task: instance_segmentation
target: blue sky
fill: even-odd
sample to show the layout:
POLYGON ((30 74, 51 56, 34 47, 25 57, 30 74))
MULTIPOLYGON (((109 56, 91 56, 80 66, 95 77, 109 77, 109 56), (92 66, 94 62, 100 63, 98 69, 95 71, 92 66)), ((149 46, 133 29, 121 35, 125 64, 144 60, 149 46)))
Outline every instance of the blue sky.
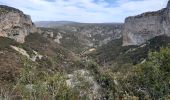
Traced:
POLYGON ((166 7, 168 0, 0 0, 0 4, 11 6, 17 8, 21 10, 26 14, 31 15, 33 21, 72 21, 90 23, 94 23, 113 22, 123 22, 126 17, 135 15, 148 11, 155 11, 160 9, 166 7))

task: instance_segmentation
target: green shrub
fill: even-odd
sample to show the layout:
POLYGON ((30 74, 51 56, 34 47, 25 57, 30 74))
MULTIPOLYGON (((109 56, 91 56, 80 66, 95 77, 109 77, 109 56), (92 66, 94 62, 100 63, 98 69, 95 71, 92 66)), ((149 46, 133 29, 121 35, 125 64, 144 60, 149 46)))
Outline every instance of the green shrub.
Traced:
POLYGON ((170 78, 170 70, 169 72, 170 64, 170 48, 163 48, 159 51, 161 52, 150 52, 149 55, 149 60, 142 64, 139 64, 137 65, 133 68, 132 73, 126 80, 126 82, 124 79, 125 84, 129 83, 128 84, 130 85, 126 88, 129 88, 130 91, 128 92, 133 92, 133 94, 141 98, 148 96, 153 99, 162 99, 168 95, 170 94, 170 82, 169 84, 170 78))

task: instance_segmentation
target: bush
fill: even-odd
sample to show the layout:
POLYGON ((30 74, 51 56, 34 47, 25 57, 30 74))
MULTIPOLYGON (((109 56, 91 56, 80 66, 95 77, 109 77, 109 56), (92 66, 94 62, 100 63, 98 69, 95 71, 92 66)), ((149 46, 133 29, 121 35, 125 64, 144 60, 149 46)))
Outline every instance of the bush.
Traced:
POLYGON ((128 91, 133 93, 135 95, 141 98, 145 98, 147 96, 152 99, 163 99, 168 95, 170 94, 170 57, 170 48, 163 48, 159 51, 161 52, 150 52, 149 55, 149 60, 142 64, 139 64, 133 67, 133 69, 131 72, 132 74, 128 76, 128 77, 125 81, 124 79, 125 84, 128 84, 128 91))
POLYGON ((66 84, 66 80, 67 78, 65 74, 64 73, 56 72, 52 74, 44 71, 43 72, 38 68, 36 63, 31 61, 27 59, 24 59, 24 66, 22 70, 21 71, 20 78, 18 79, 16 84, 9 85, 5 87, 0 90, 2 90, 6 91, 3 93, 9 93, 7 94, 3 94, 3 95, 7 96, 3 98, 12 98, 17 99, 15 98, 20 98, 28 100, 66 100, 70 98, 74 98, 71 100, 74 100, 78 98, 78 96, 75 91, 66 84), (10 86, 11 89, 6 88, 9 86, 10 86))

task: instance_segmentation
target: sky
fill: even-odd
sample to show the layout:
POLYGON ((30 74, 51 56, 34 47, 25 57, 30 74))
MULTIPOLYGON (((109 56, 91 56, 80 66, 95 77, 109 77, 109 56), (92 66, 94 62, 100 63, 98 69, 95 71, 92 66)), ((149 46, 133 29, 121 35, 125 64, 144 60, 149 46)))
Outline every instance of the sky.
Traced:
POLYGON ((124 22, 125 18, 129 16, 132 16, 140 14, 144 12, 150 11, 154 11, 159 10, 166 7, 168 0, 0 0, 0 4, 9 6, 17 8, 21 10, 26 14, 30 15, 33 21, 71 21, 87 23, 96 23, 115 22, 124 22))

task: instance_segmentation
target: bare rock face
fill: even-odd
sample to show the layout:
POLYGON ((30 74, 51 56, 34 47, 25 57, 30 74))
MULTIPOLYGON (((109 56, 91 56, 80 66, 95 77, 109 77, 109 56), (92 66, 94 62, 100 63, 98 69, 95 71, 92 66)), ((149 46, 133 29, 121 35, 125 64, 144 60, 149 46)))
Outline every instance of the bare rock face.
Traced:
POLYGON ((169 1, 167 7, 163 9, 158 11, 152 12, 143 13, 143 14, 131 17, 126 18, 124 26, 123 35, 123 46, 132 45, 139 45, 156 36, 162 35, 164 34, 168 36, 170 36, 170 0, 169 1))
POLYGON ((31 32, 35 32, 36 30, 36 28, 31 19, 29 15, 26 15, 21 11, 17 9, 10 7, 2 5, 0 5, 0 36, 4 37, 8 37, 13 39, 17 41, 18 42, 23 43, 25 39, 26 36, 31 32))

